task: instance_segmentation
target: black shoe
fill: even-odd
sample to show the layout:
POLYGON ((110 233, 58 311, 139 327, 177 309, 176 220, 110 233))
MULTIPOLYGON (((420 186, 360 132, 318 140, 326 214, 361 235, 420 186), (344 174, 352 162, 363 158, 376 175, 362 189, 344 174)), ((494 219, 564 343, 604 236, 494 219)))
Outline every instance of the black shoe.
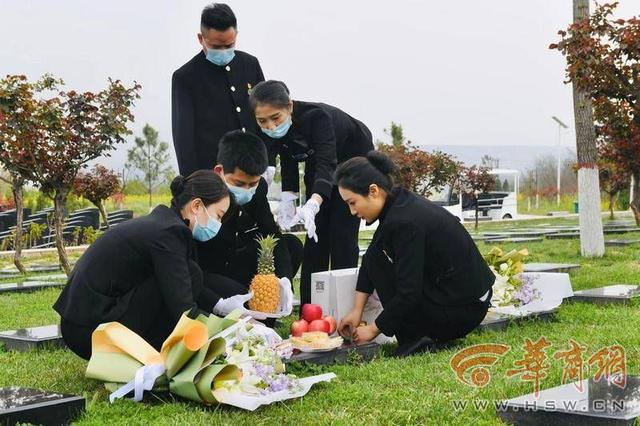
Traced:
POLYGON ((434 340, 430 338, 425 336, 414 340, 411 340, 398 346, 393 355, 395 357, 406 357, 412 355, 421 353, 426 351, 430 351, 437 344, 434 340))

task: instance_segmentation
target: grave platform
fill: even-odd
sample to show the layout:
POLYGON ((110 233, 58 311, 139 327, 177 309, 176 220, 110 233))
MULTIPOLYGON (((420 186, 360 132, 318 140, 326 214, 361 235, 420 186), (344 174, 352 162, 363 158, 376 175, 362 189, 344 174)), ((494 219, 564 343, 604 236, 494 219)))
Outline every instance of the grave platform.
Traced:
POLYGON ((42 390, 18 387, 0 388, 0 424, 4 426, 24 423, 46 425, 63 425, 70 424, 78 418, 85 410, 85 398, 78 396, 66 395, 42 390))
POLYGON ((65 345, 62 338, 59 325, 48 325, 39 327, 17 329, 15 330, 0 331, 0 341, 7 350, 13 350, 21 352, 48 347, 64 347, 65 345))
POLYGON ((603 377, 600 381, 588 379, 551 388, 540 391, 538 397, 533 393, 503 401, 500 410, 496 410, 500 418, 506 423, 516 425, 549 425, 553 424, 586 426, 595 425, 633 425, 640 414, 640 376, 626 376, 626 385, 623 390, 614 382, 603 377))

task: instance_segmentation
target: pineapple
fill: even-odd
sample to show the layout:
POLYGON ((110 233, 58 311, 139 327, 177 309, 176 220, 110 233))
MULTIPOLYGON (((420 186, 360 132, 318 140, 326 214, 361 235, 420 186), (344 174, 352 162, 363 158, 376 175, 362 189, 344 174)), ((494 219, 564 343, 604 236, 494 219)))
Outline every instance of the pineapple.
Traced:
POLYGON ((250 289, 254 294, 253 298, 248 303, 251 310, 269 313, 275 313, 278 308, 280 300, 280 290, 279 281, 274 272, 274 250, 278 241, 272 234, 265 237, 260 237, 256 239, 259 245, 258 266, 258 272, 251 282, 250 289))

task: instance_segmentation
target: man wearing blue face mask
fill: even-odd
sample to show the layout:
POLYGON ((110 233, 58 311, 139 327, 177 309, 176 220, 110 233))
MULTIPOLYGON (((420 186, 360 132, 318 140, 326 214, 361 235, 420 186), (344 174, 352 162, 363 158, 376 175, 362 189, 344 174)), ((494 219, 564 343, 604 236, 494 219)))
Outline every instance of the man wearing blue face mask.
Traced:
POLYGON ((201 268, 210 274, 220 275, 214 280, 219 283, 227 281, 230 287, 236 287, 239 283, 248 287, 257 270, 258 248, 256 238, 260 236, 275 235, 279 240, 274 253, 276 275, 281 281, 281 287, 291 289, 291 282, 301 263, 303 249, 302 242, 294 235, 281 233, 272 214, 267 197, 267 183, 261 176, 266 170, 268 161, 267 152, 263 140, 248 132, 234 131, 224 135, 219 144, 218 160, 213 170, 225 181, 238 206, 222 225, 216 237, 209 241, 198 244, 198 261, 201 268))
POLYGON ((180 174, 187 175, 198 169, 209 169, 216 162, 219 140, 226 132, 238 129, 255 133, 257 129, 255 119, 248 105, 248 96, 249 90, 264 79, 260 64, 255 57, 236 49, 237 21, 233 12, 227 4, 215 3, 204 8, 201 17, 201 23, 198 41, 201 50, 198 54, 174 73, 172 80, 172 125, 174 148, 176 153, 180 174))

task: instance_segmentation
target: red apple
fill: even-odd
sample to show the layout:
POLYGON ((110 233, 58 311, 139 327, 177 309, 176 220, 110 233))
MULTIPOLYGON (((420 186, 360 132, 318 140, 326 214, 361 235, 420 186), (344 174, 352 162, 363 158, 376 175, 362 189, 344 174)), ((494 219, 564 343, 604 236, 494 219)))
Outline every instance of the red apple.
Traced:
POLYGON ((328 315, 329 316, 324 316, 322 319, 328 322, 330 326, 330 330, 329 333, 330 335, 334 333, 336 333, 335 332, 337 328, 337 323, 336 319, 332 316, 328 315))
POLYGON ((303 333, 307 332, 309 329, 309 323, 303 319, 296 321, 291 324, 290 329, 291 335, 295 337, 301 337, 303 333))
POLYGON ((328 322, 323 319, 319 319, 311 322, 309 325, 308 331, 311 332, 320 331, 329 334, 330 329, 330 325, 329 322, 328 322))
POLYGON ((306 321, 310 323, 315 320, 320 320, 322 317, 322 309, 320 305, 314 304, 304 304, 302 308, 302 318, 306 321))

